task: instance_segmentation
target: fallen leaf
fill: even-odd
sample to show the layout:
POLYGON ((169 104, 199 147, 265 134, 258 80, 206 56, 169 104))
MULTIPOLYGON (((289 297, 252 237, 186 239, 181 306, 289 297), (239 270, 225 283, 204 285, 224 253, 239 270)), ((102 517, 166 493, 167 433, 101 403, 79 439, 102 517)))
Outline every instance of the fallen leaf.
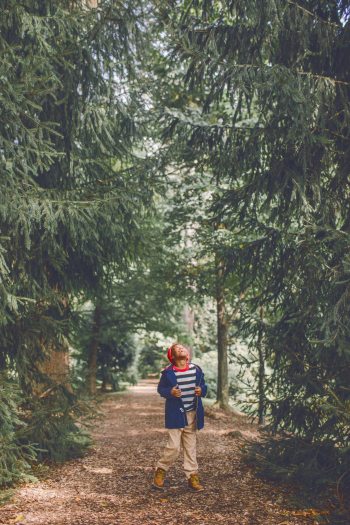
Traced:
POLYGON ((18 514, 20 515, 17 515, 14 521, 13 522, 13 523, 17 523, 23 521, 25 519, 23 514, 18 514))

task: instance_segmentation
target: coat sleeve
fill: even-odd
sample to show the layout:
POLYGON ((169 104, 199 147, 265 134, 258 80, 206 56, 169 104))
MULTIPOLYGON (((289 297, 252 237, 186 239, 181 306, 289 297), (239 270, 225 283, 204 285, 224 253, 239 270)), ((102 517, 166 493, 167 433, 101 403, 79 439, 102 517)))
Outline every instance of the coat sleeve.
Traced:
POLYGON ((161 376, 157 387, 157 391, 160 395, 160 396, 165 398, 168 399, 173 397, 171 393, 172 387, 173 386, 169 386, 169 384, 164 373, 161 373, 161 376))
POLYGON ((205 397, 207 393, 207 384, 205 382, 204 374, 202 371, 201 379, 199 385, 202 389, 201 397, 205 397))

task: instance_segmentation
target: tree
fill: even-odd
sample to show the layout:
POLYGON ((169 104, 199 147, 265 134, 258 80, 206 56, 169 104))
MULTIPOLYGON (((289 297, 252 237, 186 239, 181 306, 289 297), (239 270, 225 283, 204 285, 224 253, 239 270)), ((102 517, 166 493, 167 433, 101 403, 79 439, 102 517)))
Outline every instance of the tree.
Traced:
POLYGON ((87 444, 74 420, 81 415, 82 408, 65 375, 67 360, 67 343, 70 339, 75 297, 95 295, 114 268, 127 267, 134 256, 139 239, 139 223, 152 199, 152 187, 133 152, 133 141, 139 132, 137 120, 140 112, 136 90, 133 86, 139 62, 139 50, 147 45, 140 22, 140 6, 138 2, 100 2, 97 9, 87 9, 84 2, 27 0, 21 3, 8 0, 2 3, 0 78, 2 97, 0 103, 0 162, 3 175, 0 200, 1 242, 0 270, 1 274, 0 332, 1 366, 15 374, 24 396, 29 420, 27 438, 37 442, 56 458, 78 453, 87 444), (63 373, 59 379, 52 366, 60 366, 63 373), (58 427, 61 439, 54 444, 58 427))
MULTIPOLYGON (((347 318, 349 313, 347 254, 349 243, 348 169, 346 160, 349 156, 349 66, 345 59, 349 49, 349 11, 347 2, 208 2, 197 0, 188 5, 184 2, 168 2, 168 7, 177 8, 164 15, 170 36, 172 57, 176 57, 185 70, 184 81, 187 88, 203 94, 202 104, 195 109, 185 102, 168 124, 172 133, 182 133, 191 155, 204 164, 215 158, 221 189, 216 194, 212 213, 228 227, 226 258, 231 273, 235 276, 236 292, 245 296, 240 319, 240 333, 257 342, 262 323, 251 322, 262 306, 266 315, 262 334, 272 375, 265 385, 266 405, 273 431, 284 429, 306 440, 317 452, 317 459, 307 451, 309 470, 321 485, 325 477, 319 474, 323 464, 332 464, 331 472, 343 482, 347 480, 349 435, 349 363, 347 318)), ((292 455, 289 460, 291 464, 298 460, 292 455)))
MULTIPOLYGON (((221 229, 221 223, 208 209, 216 191, 221 191, 217 187, 217 152, 205 150, 206 145, 203 131, 203 143, 200 151, 192 147, 191 126, 199 126, 203 130, 206 121, 200 116, 200 108, 205 98, 205 87, 193 85, 187 87, 183 81, 186 71, 184 66, 172 52, 171 31, 169 37, 169 12, 163 6, 157 4, 156 21, 153 31, 157 36, 150 53, 148 79, 154 81, 151 87, 152 123, 149 127, 153 140, 158 146, 155 165, 163 173, 167 183, 163 191, 166 200, 161 203, 167 225, 165 230, 166 242, 181 263, 177 269, 174 277, 186 309, 208 297, 214 297, 217 304, 218 359, 218 387, 217 394, 218 404, 224 408, 228 408, 229 389, 228 380, 228 321, 232 308, 231 297, 225 286, 226 275, 224 269, 226 262, 225 244, 221 242, 221 230, 213 235, 213 231, 221 229)), ((177 15, 173 15, 175 24, 179 23, 177 15)))

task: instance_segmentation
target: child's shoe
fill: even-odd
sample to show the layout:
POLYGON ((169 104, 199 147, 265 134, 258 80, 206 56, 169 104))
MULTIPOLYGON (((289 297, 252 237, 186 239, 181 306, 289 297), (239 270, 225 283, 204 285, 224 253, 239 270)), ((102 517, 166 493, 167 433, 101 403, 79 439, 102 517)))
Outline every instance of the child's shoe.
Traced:
POLYGON ((164 488, 164 481, 166 472, 165 470, 161 468, 157 468, 154 475, 153 482, 153 487, 154 487, 161 490, 164 488))
POLYGON ((195 491, 203 491, 204 489, 204 488, 200 483, 199 479, 198 474, 191 474, 189 479, 188 480, 188 484, 191 489, 195 491))

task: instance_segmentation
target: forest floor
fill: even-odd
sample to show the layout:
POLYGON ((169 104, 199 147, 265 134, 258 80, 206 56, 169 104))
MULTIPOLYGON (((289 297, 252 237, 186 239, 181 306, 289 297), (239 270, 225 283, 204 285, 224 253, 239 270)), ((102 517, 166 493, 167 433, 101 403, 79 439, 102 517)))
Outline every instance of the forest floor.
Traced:
POLYGON ((156 392, 156 380, 143 380, 138 385, 128 388, 125 392, 101 394, 103 417, 98 419, 92 431, 94 445, 83 458, 68 461, 63 464, 50 467, 38 482, 24 483, 17 487, 11 499, 0 508, 0 524, 5 525, 17 524, 48 525, 218 525, 308 525, 319 523, 316 511, 302 508, 296 503, 297 489, 288 485, 283 486, 262 480, 242 459, 243 437, 253 439, 258 437, 257 428, 244 416, 236 416, 206 407, 205 427, 198 432, 197 456, 201 481, 205 487, 205 491, 198 493, 189 492, 182 466, 182 455, 167 475, 167 486, 164 492, 153 489, 151 485, 155 465, 167 440, 167 432, 164 426, 164 401, 156 392))

